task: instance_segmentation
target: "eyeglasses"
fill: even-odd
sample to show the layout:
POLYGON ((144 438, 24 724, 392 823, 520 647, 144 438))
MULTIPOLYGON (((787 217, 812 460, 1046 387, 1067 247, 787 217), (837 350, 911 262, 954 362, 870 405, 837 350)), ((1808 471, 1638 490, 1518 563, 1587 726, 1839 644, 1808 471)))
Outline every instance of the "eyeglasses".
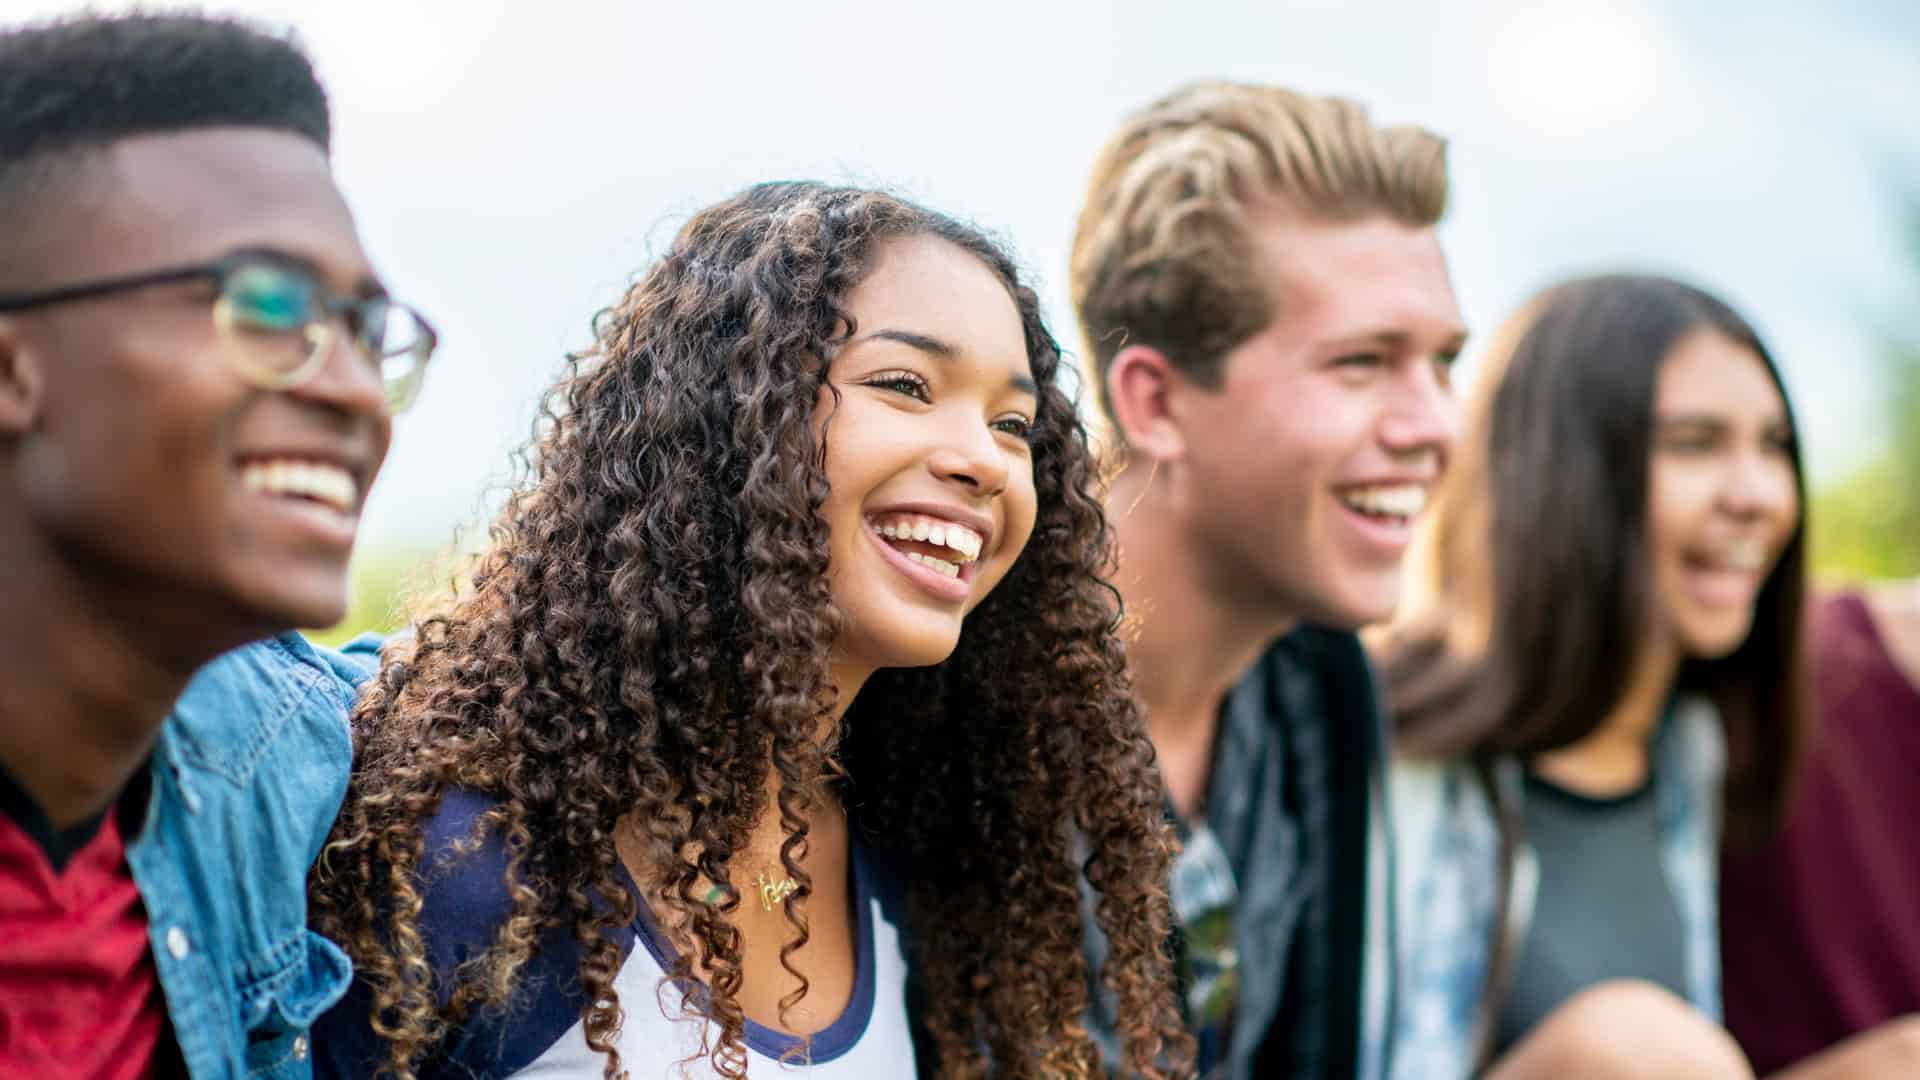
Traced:
POLYGON ((289 390, 307 383, 319 372, 338 327, 344 325, 358 354, 382 375, 387 413, 401 413, 414 402, 438 339, 433 326, 413 308, 382 296, 356 297, 333 293, 308 270, 276 252, 240 252, 205 264, 154 271, 22 294, 0 295, 0 313, 17 312, 174 282, 208 280, 218 286, 212 317, 235 372, 260 389, 289 390))

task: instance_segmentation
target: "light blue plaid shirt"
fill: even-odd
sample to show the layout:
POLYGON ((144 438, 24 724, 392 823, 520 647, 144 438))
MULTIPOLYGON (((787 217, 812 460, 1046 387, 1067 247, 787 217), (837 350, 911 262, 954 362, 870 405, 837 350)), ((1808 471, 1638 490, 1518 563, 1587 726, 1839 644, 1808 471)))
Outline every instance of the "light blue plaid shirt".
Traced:
MULTIPOLYGON (((1392 1076, 1397 1080, 1467 1077, 1471 1073, 1498 902, 1500 840, 1495 814, 1473 769, 1466 762, 1399 761, 1390 769, 1388 784, 1396 855, 1401 869, 1397 892, 1399 1000, 1394 1022, 1392 1076)), ((1660 815, 1662 860, 1686 931, 1687 998, 1716 1022, 1721 1014, 1717 904, 1717 854, 1725 745, 1716 709, 1702 697, 1678 702, 1655 739, 1651 773, 1660 815)), ((1496 768, 1517 773, 1520 763, 1506 760, 1496 768)))

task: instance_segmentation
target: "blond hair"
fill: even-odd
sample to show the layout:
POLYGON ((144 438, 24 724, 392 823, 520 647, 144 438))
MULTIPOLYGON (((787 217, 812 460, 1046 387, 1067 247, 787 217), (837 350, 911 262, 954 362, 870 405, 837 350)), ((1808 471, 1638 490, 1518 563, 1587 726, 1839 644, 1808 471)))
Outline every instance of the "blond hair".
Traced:
POLYGON ((1261 278, 1247 230, 1250 207, 1274 203, 1318 217, 1344 221, 1379 213, 1418 227, 1435 224, 1444 212, 1447 196, 1445 142, 1422 128, 1373 126, 1362 106, 1344 99, 1306 95, 1275 87, 1209 81, 1182 88, 1131 117, 1100 152, 1073 242, 1070 277, 1073 299, 1096 374, 1103 409, 1107 409, 1106 376, 1114 356, 1128 343, 1151 344, 1200 385, 1217 386, 1225 354, 1269 325, 1275 314, 1271 287, 1261 278))

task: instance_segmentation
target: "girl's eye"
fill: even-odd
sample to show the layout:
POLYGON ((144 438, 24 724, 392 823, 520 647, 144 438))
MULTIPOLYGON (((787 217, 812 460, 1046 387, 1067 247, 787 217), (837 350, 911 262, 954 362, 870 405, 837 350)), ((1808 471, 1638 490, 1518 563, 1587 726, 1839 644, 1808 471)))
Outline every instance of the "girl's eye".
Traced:
POLYGON ((927 382, 915 373, 903 372, 884 373, 863 381, 863 385, 889 390, 909 396, 923 402, 930 402, 931 396, 927 382))
POLYGON ((1027 418, 1017 415, 1012 415, 995 420, 993 425, 996 429, 1007 433, 1024 442, 1031 442, 1032 432, 1032 424, 1027 418))
POLYGON ((1657 434, 1657 445, 1668 451, 1683 454, 1703 454, 1715 450, 1721 443, 1719 433, 1708 427, 1697 425, 1676 425, 1657 434))
POLYGON ((1712 438, 1695 435, 1669 436, 1660 441, 1660 446, 1667 451, 1682 454, 1704 454, 1716 449, 1716 443, 1712 438))

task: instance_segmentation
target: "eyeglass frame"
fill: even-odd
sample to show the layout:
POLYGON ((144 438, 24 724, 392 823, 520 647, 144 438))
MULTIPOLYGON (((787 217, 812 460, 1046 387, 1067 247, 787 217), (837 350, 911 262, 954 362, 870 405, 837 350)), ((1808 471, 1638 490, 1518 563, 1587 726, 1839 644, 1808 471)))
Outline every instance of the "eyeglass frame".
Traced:
MULTIPOLYGON (((418 369, 423 373, 439 343, 438 330, 415 308, 383 294, 363 297, 341 294, 329 288, 312 270, 284 253, 266 249, 250 249, 233 252, 204 263, 115 276, 27 293, 0 294, 0 315, 22 312, 155 286, 197 280, 211 280, 223 290, 213 303, 216 327, 224 331, 231 327, 232 313, 223 289, 228 277, 241 268, 266 264, 282 271, 304 275, 312 281, 314 312, 297 329, 308 345, 308 356, 300 365, 284 373, 248 369, 242 374, 262 390, 285 391, 309 382, 320 370, 328 340, 317 338, 329 321, 348 316, 348 328, 371 325, 369 310, 376 304, 403 311, 412 317, 424 333, 424 344, 408 351, 418 352, 418 369)), ((364 359, 383 361, 388 354, 368 351, 359 332, 349 334, 364 359)), ((405 411, 388 407, 389 414, 405 411)))

